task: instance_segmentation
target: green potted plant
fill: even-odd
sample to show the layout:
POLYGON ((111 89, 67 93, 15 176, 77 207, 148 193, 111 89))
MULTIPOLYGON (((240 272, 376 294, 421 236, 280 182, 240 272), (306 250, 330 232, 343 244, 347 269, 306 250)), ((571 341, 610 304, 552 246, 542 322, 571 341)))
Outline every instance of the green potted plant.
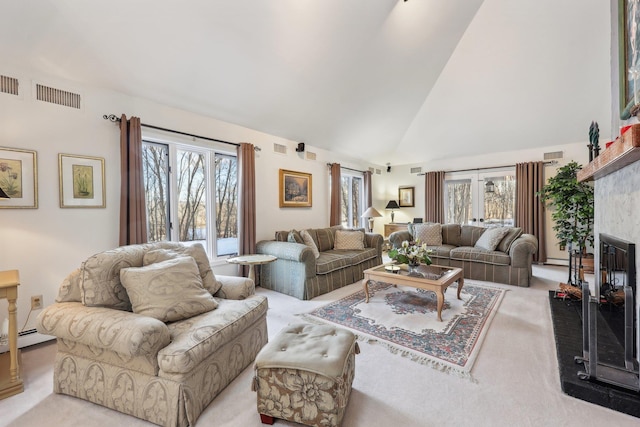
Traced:
MULTIPOLYGON (((550 178, 545 186, 537 194, 545 205, 553 208, 552 218, 554 222, 553 228, 560 245, 568 248, 571 255, 573 244, 582 256, 583 260, 590 257, 586 252, 587 244, 593 245, 594 239, 593 229, 594 215, 594 195, 593 188, 588 182, 577 182, 577 172, 583 167, 573 160, 566 165, 559 168, 556 175, 550 178)), ((568 277, 571 283, 571 270, 568 277)))

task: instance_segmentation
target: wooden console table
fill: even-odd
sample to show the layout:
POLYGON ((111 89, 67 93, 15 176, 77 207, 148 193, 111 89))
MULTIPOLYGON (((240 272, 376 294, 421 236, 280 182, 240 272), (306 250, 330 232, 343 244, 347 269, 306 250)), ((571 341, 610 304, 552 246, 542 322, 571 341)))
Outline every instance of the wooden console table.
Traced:
POLYGON ((22 392, 24 388, 20 373, 20 368, 19 351, 17 347, 17 309, 16 305, 17 295, 17 288, 19 284, 19 275, 18 270, 0 271, 0 298, 5 298, 8 300, 9 326, 9 352, 0 354, 0 400, 22 392))
POLYGON ((387 223, 389 224, 384 224, 384 236, 385 238, 389 237, 390 234, 397 231, 407 231, 407 227, 409 226, 405 223, 387 223))

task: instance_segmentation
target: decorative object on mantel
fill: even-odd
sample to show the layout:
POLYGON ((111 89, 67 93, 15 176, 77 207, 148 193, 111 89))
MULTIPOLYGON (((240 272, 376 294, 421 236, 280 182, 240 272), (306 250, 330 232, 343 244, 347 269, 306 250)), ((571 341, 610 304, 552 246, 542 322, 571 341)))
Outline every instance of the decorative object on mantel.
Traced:
MULTIPOLYGON (((583 258, 587 258, 586 243, 593 245, 594 239, 593 231, 594 215, 594 191, 592 186, 586 182, 578 182, 577 173, 582 167, 577 162, 573 161, 559 168, 556 175, 550 178, 547 183, 537 195, 544 204, 555 208, 552 214, 554 224, 553 228, 560 245, 568 247, 570 261, 572 257, 572 245, 577 244, 577 255, 579 259, 579 271, 583 266, 583 258)), ((582 279, 577 277, 578 271, 574 272, 574 280, 571 279, 572 268, 569 268, 569 278, 568 282, 574 285, 579 285, 582 279)))
POLYGON ((589 151, 589 162, 593 161, 593 159, 599 155, 600 148, 599 145, 599 128, 597 122, 592 121, 589 130, 589 138, 590 144, 588 145, 589 151))
POLYGON ((623 130, 622 134, 612 146, 578 172, 577 177, 579 182, 595 180, 601 178, 622 168, 636 161, 640 160, 640 124, 634 124, 628 130, 623 130))
POLYGON ((396 201, 394 200, 390 200, 387 204, 385 208, 386 209, 391 209, 391 222, 394 223, 394 211, 395 209, 399 209, 400 207, 396 201))

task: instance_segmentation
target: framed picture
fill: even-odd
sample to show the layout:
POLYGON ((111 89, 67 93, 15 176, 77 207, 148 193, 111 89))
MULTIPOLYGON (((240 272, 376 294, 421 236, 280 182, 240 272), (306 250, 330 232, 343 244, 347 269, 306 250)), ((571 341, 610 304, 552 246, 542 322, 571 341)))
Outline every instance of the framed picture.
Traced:
POLYGON ((629 118, 631 108, 640 102, 640 94, 637 93, 640 88, 640 0, 618 0, 619 24, 618 40, 619 48, 619 74, 620 106, 621 118, 625 119, 629 118))
POLYGON ((400 187, 398 197, 398 203, 400 207, 414 207, 415 204, 414 199, 414 193, 415 187, 400 187))
POLYGON ((105 196, 105 176, 104 159, 97 157, 80 156, 67 154, 59 154, 59 174, 60 196, 60 208, 102 208, 106 207, 105 196))
POLYGON ((37 164, 37 156, 36 151, 11 148, 0 147, 0 187, 4 194, 9 198, 0 198, 0 208, 38 208, 37 164))
POLYGON ((312 207, 312 174, 279 169, 279 191, 280 207, 312 207))

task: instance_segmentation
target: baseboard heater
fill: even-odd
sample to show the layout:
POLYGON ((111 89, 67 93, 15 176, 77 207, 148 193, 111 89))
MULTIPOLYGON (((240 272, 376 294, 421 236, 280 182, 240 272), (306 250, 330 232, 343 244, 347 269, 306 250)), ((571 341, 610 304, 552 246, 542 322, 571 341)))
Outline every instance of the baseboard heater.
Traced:
MULTIPOLYGON (((45 335, 38 333, 36 329, 33 328, 28 330, 22 331, 18 333, 18 348, 24 348, 33 345, 48 341, 55 339, 55 337, 49 335, 45 335)), ((0 353, 4 353, 9 351, 8 345, 0 345, 0 353)))

